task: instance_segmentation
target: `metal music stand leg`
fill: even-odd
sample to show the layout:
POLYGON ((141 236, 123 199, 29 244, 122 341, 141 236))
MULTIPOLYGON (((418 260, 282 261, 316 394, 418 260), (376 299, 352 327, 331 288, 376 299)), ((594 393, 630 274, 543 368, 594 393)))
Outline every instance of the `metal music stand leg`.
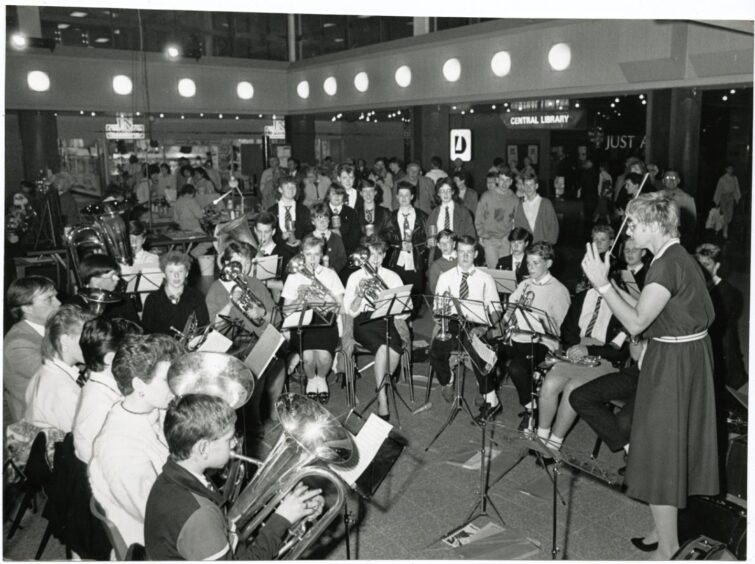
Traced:
POLYGON ((456 367, 456 372, 454 385, 455 395, 448 418, 425 449, 426 453, 429 449, 445 430, 455 419, 459 412, 464 408, 474 423, 480 425, 475 420, 474 416, 470 407, 463 395, 464 381, 466 373, 465 361, 467 353, 463 352, 459 355, 459 362, 456 367))

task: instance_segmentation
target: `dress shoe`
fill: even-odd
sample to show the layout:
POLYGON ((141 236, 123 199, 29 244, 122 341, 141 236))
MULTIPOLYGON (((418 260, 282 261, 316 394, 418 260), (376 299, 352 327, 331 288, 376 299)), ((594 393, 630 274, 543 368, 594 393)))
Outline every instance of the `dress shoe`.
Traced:
POLYGON ((319 401, 319 394, 316 392, 306 392, 306 395, 308 399, 315 401, 319 401))
POLYGON ((454 399, 455 395, 454 388, 450 385, 445 385, 441 387, 441 395, 444 400, 448 403, 452 403, 454 399))
POLYGON ((635 537, 630 539, 632 544, 638 549, 644 552, 650 552, 655 551, 658 547, 658 542, 650 543, 645 543, 644 538, 640 537, 635 537))
POLYGON ((529 429, 531 414, 529 411, 525 411, 520 421, 518 428, 519 431, 526 431, 529 429))
POLYGON ((320 392, 317 394, 317 398, 319 402, 324 405, 328 403, 330 398, 329 390, 324 392, 320 392))
POLYGON ((480 408, 478 415, 474 419, 475 424, 479 424, 493 420, 502 410, 501 404, 499 403, 494 406, 492 406, 485 401, 480 408))
POLYGON ((377 413, 378 417, 387 422, 391 421, 390 420, 390 413, 384 415, 377 413))

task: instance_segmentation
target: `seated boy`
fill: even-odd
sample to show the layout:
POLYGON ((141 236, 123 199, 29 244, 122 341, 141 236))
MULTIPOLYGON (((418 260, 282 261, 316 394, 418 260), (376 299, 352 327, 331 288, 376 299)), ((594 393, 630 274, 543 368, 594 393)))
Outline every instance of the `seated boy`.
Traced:
POLYGON ((189 394, 173 401, 166 412, 164 431, 170 455, 152 488, 147 502, 144 527, 146 552, 149 560, 216 560, 220 559, 269 560, 274 558, 289 527, 304 518, 319 515, 325 503, 319 489, 309 490, 301 483, 286 497, 260 530, 252 543, 239 545, 235 531, 229 530, 227 520, 221 507, 222 497, 204 476, 206 470, 225 466, 235 445, 235 412, 223 399, 203 394, 189 394))

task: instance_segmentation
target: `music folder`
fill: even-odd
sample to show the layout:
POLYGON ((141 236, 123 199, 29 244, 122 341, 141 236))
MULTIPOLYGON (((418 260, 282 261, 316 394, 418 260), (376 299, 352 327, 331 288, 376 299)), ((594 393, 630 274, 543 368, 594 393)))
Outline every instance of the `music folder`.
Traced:
POLYGON ((479 270, 488 274, 494 279, 497 291, 500 294, 512 294, 517 287, 516 274, 513 270, 499 270, 479 267, 479 270))
POLYGON ((273 325, 269 324, 260 337, 244 361, 245 365, 251 370, 256 380, 260 379, 285 341, 283 336, 273 325))
POLYGON ((278 255, 271 255, 269 256, 259 256, 252 261, 252 276, 261 281, 264 281, 277 278, 282 258, 278 255))

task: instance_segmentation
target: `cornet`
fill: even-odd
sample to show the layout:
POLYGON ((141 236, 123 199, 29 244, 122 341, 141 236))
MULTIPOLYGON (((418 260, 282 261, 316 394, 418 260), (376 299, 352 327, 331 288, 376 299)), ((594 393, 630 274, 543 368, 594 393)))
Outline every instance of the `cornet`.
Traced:
POLYGON ((448 331, 448 319, 451 314, 451 292, 447 290, 443 295, 438 297, 438 306, 436 307, 435 314, 440 320, 440 332, 435 337, 436 340, 443 342, 450 340, 452 336, 448 331))
POLYGON ((375 301, 380 291, 388 289, 388 285, 379 275, 378 271, 369 261, 369 249, 362 247, 350 255, 349 260, 350 265, 354 268, 361 268, 368 274, 369 278, 362 280, 361 283, 365 298, 369 306, 375 308, 375 301))
MULTIPOLYGON (((287 266, 287 272, 290 274, 300 274, 309 279, 311 283, 305 291, 305 296, 308 301, 315 302, 332 302, 334 306, 338 306, 335 298, 328 288, 323 284, 307 266, 305 257, 300 253, 291 258, 287 266)), ((330 314, 334 308, 327 306, 323 306, 319 308, 315 308, 318 313, 330 314)))
POLYGON ((241 263, 236 261, 231 261, 224 265, 221 271, 220 278, 226 282, 234 281, 235 285, 230 293, 232 303, 251 321, 256 324, 260 320, 256 317, 252 316, 252 307, 260 308, 263 312, 267 313, 266 308, 263 304, 250 289, 243 273, 243 267, 241 263), (236 294, 235 289, 241 290, 240 296, 236 294))

